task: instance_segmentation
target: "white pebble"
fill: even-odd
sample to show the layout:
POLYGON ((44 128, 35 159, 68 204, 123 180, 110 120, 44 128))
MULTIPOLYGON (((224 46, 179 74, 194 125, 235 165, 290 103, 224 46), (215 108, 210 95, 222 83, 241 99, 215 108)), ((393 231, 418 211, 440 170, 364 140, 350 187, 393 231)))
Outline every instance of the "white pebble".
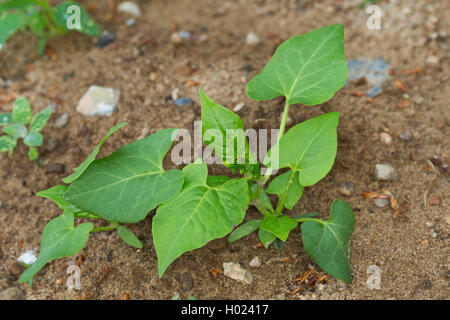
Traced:
POLYGON ((117 8, 118 11, 121 12, 127 13, 135 16, 139 16, 141 15, 141 11, 137 4, 133 3, 135 2, 128 1, 124 1, 119 4, 117 8))
POLYGON ((246 37, 246 43, 249 45, 256 45, 260 43, 261 41, 259 37, 254 33, 253 32, 249 32, 246 37))
POLYGON ((228 263, 223 263, 224 273, 224 275, 235 280, 236 280, 249 284, 251 284, 253 280, 253 277, 249 271, 244 269, 238 264, 230 262, 228 263))
POLYGON ((120 91, 115 89, 96 86, 92 85, 85 94, 80 100, 76 109, 80 113, 85 116, 89 117, 98 116, 106 116, 116 112, 118 108, 117 104, 120 96, 120 91))

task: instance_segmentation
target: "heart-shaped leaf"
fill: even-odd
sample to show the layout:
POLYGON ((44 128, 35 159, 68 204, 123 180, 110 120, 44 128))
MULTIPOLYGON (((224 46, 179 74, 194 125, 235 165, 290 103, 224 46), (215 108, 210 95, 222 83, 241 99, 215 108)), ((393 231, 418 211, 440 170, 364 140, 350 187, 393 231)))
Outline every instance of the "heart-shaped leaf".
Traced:
POLYGON ((249 202, 248 187, 246 179, 231 179, 219 186, 213 187, 206 185, 208 171, 205 163, 187 165, 183 170, 185 177, 185 183, 181 192, 175 198, 159 207, 153 221, 153 239, 158 258, 158 273, 161 278, 169 265, 184 252, 202 247, 209 241, 223 237, 231 232, 232 228, 243 220, 249 202))
POLYGON ((52 260, 59 258, 71 256, 80 251, 85 245, 89 237, 89 232, 93 229, 94 225, 91 223, 83 223, 74 228, 74 213, 69 210, 63 213, 63 215, 53 219, 45 226, 42 233, 42 237, 39 255, 37 259, 22 275, 19 280, 19 283, 29 282, 31 286, 33 276, 42 269, 45 264, 52 260))
POLYGON ((261 73, 253 78, 247 85, 247 95, 254 100, 270 100, 283 95, 289 104, 301 103, 307 105, 316 105, 330 99, 345 83, 347 76, 347 69, 344 48, 344 30, 342 25, 335 24, 312 31, 300 36, 293 37, 281 44, 276 51, 261 73))
POLYGON ((80 177, 70 185, 65 195, 68 200, 84 210, 100 216, 106 220, 118 222, 133 223, 143 220, 150 210, 154 209, 156 206, 169 200, 178 194, 183 184, 183 173, 175 169, 165 171, 162 165, 163 159, 172 144, 172 136, 176 133, 176 129, 163 129, 145 138, 128 144, 107 157, 93 161, 80 177))
POLYGON ((354 227, 354 217, 352 209, 346 202, 339 200, 334 200, 331 206, 330 217, 328 221, 317 220, 304 222, 301 227, 303 243, 306 251, 309 256, 327 273, 348 283, 352 283, 352 278, 350 262, 350 249, 349 240, 352 234, 354 227))
POLYGON ((328 113, 301 123, 293 127, 281 138, 280 142, 272 147, 267 154, 264 163, 267 166, 276 169, 288 167, 297 172, 298 172, 299 182, 301 186, 309 186, 313 185, 325 177, 332 167, 334 162, 337 150, 337 135, 336 130, 340 113, 335 112, 328 113), (278 159, 278 163, 276 166, 273 159, 278 159))

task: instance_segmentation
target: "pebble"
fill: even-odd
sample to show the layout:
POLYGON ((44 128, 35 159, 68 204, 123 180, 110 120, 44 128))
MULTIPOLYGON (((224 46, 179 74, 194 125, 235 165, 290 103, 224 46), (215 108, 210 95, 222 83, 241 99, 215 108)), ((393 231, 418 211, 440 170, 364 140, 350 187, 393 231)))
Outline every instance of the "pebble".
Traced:
POLYGON ((431 55, 433 56, 428 56, 425 61, 427 65, 431 66, 435 66, 439 65, 439 58, 437 56, 431 55))
POLYGON ((54 173, 61 174, 65 172, 65 168, 66 169, 64 164, 54 163, 48 165, 45 170, 45 174, 50 174, 54 173))
POLYGON ((249 262, 249 266, 254 268, 258 268, 261 267, 261 259, 260 261, 259 257, 255 257, 249 262))
POLYGON ((237 112, 241 110, 245 105, 242 101, 241 103, 238 103, 233 109, 234 112, 237 112))
POLYGON ((444 218, 446 223, 450 225, 450 215, 448 215, 444 218))
POLYGON ((149 75, 149 77, 150 81, 154 81, 158 78, 158 74, 154 72, 151 72, 149 75))
POLYGON ((351 181, 345 181, 338 184, 338 191, 342 194, 346 196, 352 196, 355 190, 355 184, 351 181))
POLYGON ((130 27, 135 25, 136 21, 134 18, 130 18, 126 20, 125 23, 126 26, 130 27))
POLYGON ((45 150, 48 152, 52 152, 58 148, 60 144, 59 140, 55 138, 51 138, 46 142, 45 146, 45 150))
POLYGON ((135 16, 139 16, 141 15, 141 11, 137 4, 133 2, 129 1, 124 1, 119 4, 117 8, 118 11, 121 12, 127 13, 135 16))
POLYGON ((192 100, 188 98, 179 98, 175 100, 174 99, 173 103, 179 106, 181 106, 189 104, 192 100))
POLYGON ((35 262, 37 258, 36 251, 34 250, 29 250, 22 254, 21 254, 17 260, 19 263, 23 263, 27 265, 31 265, 35 262))
POLYGON ((428 198, 428 204, 431 206, 440 206, 441 204, 441 199, 439 195, 435 194, 430 194, 428 198))
POLYGON ((389 145, 392 143, 392 137, 387 133, 385 132, 383 132, 379 134, 380 139, 384 144, 389 145))
POLYGON ((231 262, 227 263, 223 263, 224 275, 232 279, 243 282, 249 284, 253 283, 253 277, 249 271, 244 269, 238 264, 231 262))
POLYGON ((253 32, 249 32, 246 37, 246 43, 249 45, 256 45, 260 43, 261 41, 259 37, 254 33, 253 32))
POLYGON ((179 36, 183 39, 190 39, 191 37, 191 33, 187 31, 181 30, 178 31, 179 36))
POLYGON ((11 274, 17 276, 22 274, 25 269, 25 268, 22 264, 15 262, 9 268, 10 275, 11 274))
POLYGON ((110 115, 118 110, 118 106, 117 106, 119 99, 120 91, 115 89, 92 85, 80 100, 76 109, 78 112, 87 117, 100 116, 106 116, 110 115))
POLYGON ((67 125, 69 119, 69 115, 68 113, 64 113, 55 121, 55 125, 57 128, 61 128, 67 125))
POLYGON ((224 238, 221 238, 210 241, 207 245, 207 248, 211 251, 216 254, 220 253, 225 250, 228 246, 228 241, 224 238))
POLYGON ((12 286, 14 287, 10 287, 2 291, 0 291, 0 300, 24 300, 26 297, 25 292, 22 290, 17 286, 12 286))
POLYGON ((179 96, 179 88, 176 88, 172 91, 171 96, 172 100, 177 100, 179 96))
POLYGON ((177 279, 180 284, 182 290, 184 291, 188 291, 192 290, 194 286, 194 282, 191 276, 188 272, 184 272, 178 277, 177 278, 177 279))
POLYGON ((381 198, 379 199, 374 199, 374 203, 376 207, 382 208, 386 206, 390 203, 389 199, 381 198))
POLYGON ((109 44, 115 41, 116 38, 115 35, 105 30, 102 33, 98 39, 95 45, 100 48, 103 48, 109 44))
POLYGON ((410 141, 412 138, 412 136, 410 132, 408 131, 404 132, 399 135, 399 138, 405 141, 410 141))
POLYGON ((374 171, 375 179, 377 180, 392 181, 396 180, 400 177, 399 176, 395 169, 389 164, 376 164, 375 170, 374 171))
POLYGON ((429 221, 428 220, 425 224, 427 228, 432 228, 434 225, 434 223, 429 221))
POLYGON ((170 41, 174 44, 180 44, 183 40, 184 39, 180 36, 178 32, 173 32, 175 33, 172 33, 170 37, 170 41))

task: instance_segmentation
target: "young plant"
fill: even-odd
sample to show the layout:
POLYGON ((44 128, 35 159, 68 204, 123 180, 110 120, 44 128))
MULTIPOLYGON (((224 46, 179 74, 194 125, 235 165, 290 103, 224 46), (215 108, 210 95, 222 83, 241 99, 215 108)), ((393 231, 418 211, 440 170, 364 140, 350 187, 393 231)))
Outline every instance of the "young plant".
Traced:
POLYGON ((31 281, 34 276, 49 260, 72 255, 84 246, 91 232, 116 229, 120 237, 133 246, 141 246, 139 240, 120 224, 140 222, 151 210, 156 209, 152 227, 153 239, 158 259, 158 273, 161 278, 169 265, 183 253, 202 247, 211 240, 229 235, 229 241, 233 242, 255 231, 266 248, 272 243, 278 249, 287 239, 291 230, 301 223, 303 243, 306 251, 325 272, 347 282, 352 282, 349 241, 355 220, 351 207, 343 201, 335 200, 331 203, 330 217, 326 221, 315 218, 318 214, 312 213, 291 217, 285 212, 292 209, 299 200, 306 187, 313 185, 325 177, 332 167, 337 152, 337 137, 336 130, 339 114, 334 111, 295 125, 284 134, 289 107, 293 104, 316 105, 328 100, 344 85, 347 75, 342 25, 331 25, 300 36, 294 37, 281 44, 262 72, 251 80, 246 88, 249 97, 261 101, 283 96, 286 101, 277 142, 266 155, 263 163, 267 168, 265 175, 261 174, 260 166, 245 137, 242 119, 228 109, 214 102, 200 89, 202 113, 202 139, 227 168, 240 173, 242 177, 209 176, 207 166, 200 158, 181 169, 165 170, 162 163, 177 133, 176 129, 160 130, 146 138, 128 144, 107 157, 95 160, 101 146, 109 136, 124 124, 114 127, 93 152, 73 174, 62 180, 67 184, 41 191, 38 195, 51 199, 63 210, 63 215, 50 221, 43 231, 40 253, 37 261, 20 278, 20 282, 31 281), (96 228, 89 222, 74 226, 74 217, 89 219, 109 220, 110 226, 96 228), (261 218, 242 223, 249 205, 255 206, 262 214, 261 218), (278 195, 278 203, 274 208, 268 194, 278 195), (278 170, 285 171, 270 181, 273 173, 278 170))
POLYGON ((11 157, 19 139, 23 139, 23 141, 29 148, 28 152, 29 160, 33 161, 38 159, 39 155, 37 147, 43 144, 43 137, 40 132, 46 124, 51 114, 50 108, 47 108, 32 117, 31 107, 25 97, 20 97, 15 100, 12 113, 0 113, 0 126, 3 126, 2 131, 5 135, 0 136, 0 152, 8 152, 11 157), (25 126, 29 123, 29 129, 25 126))
POLYGON ((97 36, 100 34, 98 26, 94 20, 88 16, 86 10, 77 3, 72 1, 66 1, 54 7, 50 6, 47 0, 0 0, 0 51, 8 38, 18 31, 35 34, 39 39, 38 50, 39 55, 43 54, 48 37, 49 38, 62 35, 72 30, 75 30, 93 36, 97 36))

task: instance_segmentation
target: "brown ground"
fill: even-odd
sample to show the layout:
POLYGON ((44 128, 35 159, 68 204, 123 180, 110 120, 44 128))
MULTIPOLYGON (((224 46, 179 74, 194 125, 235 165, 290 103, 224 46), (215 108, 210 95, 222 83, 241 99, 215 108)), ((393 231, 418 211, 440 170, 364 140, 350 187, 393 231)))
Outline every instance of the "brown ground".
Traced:
MULTIPOLYGON (((178 291, 182 297, 237 299, 305 298, 324 299, 449 299, 449 193, 448 174, 437 174, 426 160, 435 156, 449 163, 450 132, 448 36, 450 1, 379 1, 383 11, 382 30, 368 30, 365 24, 366 12, 349 8, 350 1, 298 1, 237 1, 138 1, 143 12, 134 27, 124 27, 124 14, 101 24, 118 37, 114 43, 102 49, 95 47, 92 40, 82 35, 72 34, 49 42, 58 59, 36 57, 36 39, 28 36, 15 36, 0 54, 0 76, 9 82, 0 100, 10 95, 26 95, 36 112, 56 100, 56 111, 43 133, 46 141, 40 149, 43 166, 27 162, 25 146, 19 146, 11 160, 4 154, 0 155, 0 260, 0 291, 16 286, 14 262, 22 252, 39 247, 41 231, 48 220, 61 213, 50 201, 34 196, 36 192, 60 183, 60 179, 81 163, 101 137, 116 123, 128 121, 129 125, 111 138, 102 151, 102 156, 136 139, 146 127, 152 132, 165 127, 192 128, 193 119, 199 119, 198 88, 186 85, 188 80, 198 81, 207 94, 219 103, 231 107, 243 101, 247 105, 239 112, 248 127, 277 127, 282 106, 277 102, 255 102, 245 96, 245 86, 248 80, 260 70, 277 45, 271 33, 283 39, 333 23, 344 23, 347 59, 384 57, 395 71, 382 93, 370 102, 367 98, 351 96, 352 92, 365 90, 366 86, 353 84, 339 91, 331 101, 315 107, 296 106, 291 108, 291 116, 295 124, 325 112, 340 111, 338 156, 333 169, 323 181, 308 189, 294 210, 295 214, 320 211, 325 219, 332 199, 339 198, 348 201, 354 209, 356 221, 355 231, 351 240, 354 281, 352 286, 333 279, 325 286, 304 287, 295 297, 288 294, 297 287, 289 285, 290 281, 307 270, 311 262, 303 249, 299 230, 292 232, 280 257, 275 250, 254 249, 258 239, 255 234, 228 246, 219 240, 204 248, 185 254, 170 267, 162 279, 158 279, 156 257, 151 238, 151 214, 144 222, 130 227, 144 243, 142 251, 126 246, 114 233, 93 234, 82 254, 82 290, 66 291, 65 265, 81 256, 53 261, 35 277, 33 288, 23 284, 17 292, 31 299, 122 299, 127 293, 131 299, 169 299, 178 291), (91 84, 121 89, 119 112, 107 118, 85 118, 74 110, 77 102, 91 84), (219 275, 215 280, 208 271, 230 261, 240 263, 252 272, 255 281, 249 286, 219 275), (402 205, 402 213, 396 216, 390 207, 378 208, 361 196, 362 192, 378 191, 383 187, 389 189, 402 205), (401 175, 400 181, 379 183, 372 177, 376 163, 390 163, 401 175), (208 39, 187 41, 176 47, 170 42, 171 20, 180 28, 208 39), (367 267, 378 264, 382 271, 381 290, 370 290, 366 287, 367 267), (176 106, 166 98, 176 88, 180 88, 180 97, 191 97, 196 103, 186 106, 176 106), (355 193, 349 198, 339 194, 337 186, 341 181, 353 181, 356 185, 355 193), (256 47, 246 45, 245 37, 250 30, 261 36, 262 43, 256 47), (46 175, 45 168, 54 163, 65 164, 65 173, 46 175), (58 130, 54 122, 64 111, 70 114, 70 124, 58 130), (259 269, 252 269, 247 265, 254 256, 260 257, 264 265, 259 269), (386 145, 379 138, 380 132, 388 132, 393 138, 392 144, 386 145), (435 206, 423 203, 428 194, 441 199, 435 206), (440 58, 437 66, 428 65, 424 62, 431 54, 440 58), (410 141, 400 140, 399 135, 408 130, 413 136, 410 141), (402 81, 408 92, 403 93, 393 83, 397 79, 402 81), (423 68, 419 74, 408 75, 404 71, 423 68), (152 71, 159 76, 150 81, 152 71), (181 278, 193 278, 193 286, 186 280, 181 278), (56 140, 60 143, 52 150, 56 140)), ((92 15, 100 22, 107 13, 106 1, 83 1, 84 5, 96 3, 98 8, 92 15)), ((10 111, 11 103, 0 104, 0 111, 10 111)), ((247 217, 256 217, 258 213, 251 208, 247 217)))

